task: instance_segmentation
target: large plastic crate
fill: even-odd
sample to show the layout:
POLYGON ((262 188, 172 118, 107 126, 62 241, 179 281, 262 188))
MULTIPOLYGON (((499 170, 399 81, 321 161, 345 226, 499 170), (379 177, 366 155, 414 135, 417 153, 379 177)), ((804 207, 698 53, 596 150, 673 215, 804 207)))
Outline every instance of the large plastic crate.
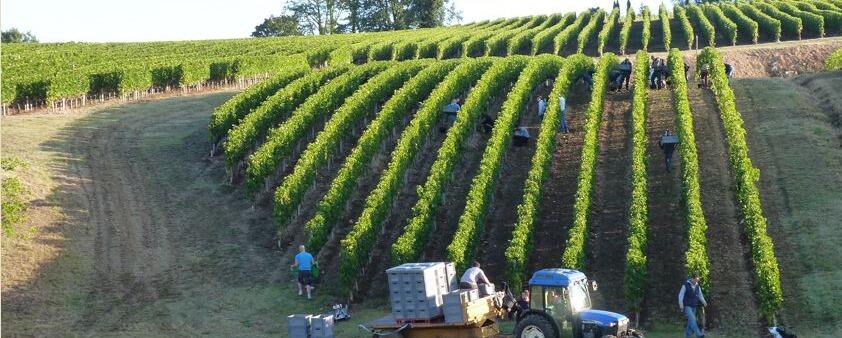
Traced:
POLYGON ((310 338, 311 315, 301 314, 294 314, 287 317, 288 336, 291 338, 310 338))
POLYGON ((319 315, 311 317, 310 331, 310 338, 334 338, 334 319, 333 315, 319 315))
MULTIPOLYGON (((447 267, 445 263, 408 263, 387 270, 389 286, 390 303, 392 307, 392 312, 396 320, 422 320, 434 318, 442 315, 443 296, 450 291, 451 281, 448 277, 447 267)), ((455 268, 453 273, 455 277, 455 268)))

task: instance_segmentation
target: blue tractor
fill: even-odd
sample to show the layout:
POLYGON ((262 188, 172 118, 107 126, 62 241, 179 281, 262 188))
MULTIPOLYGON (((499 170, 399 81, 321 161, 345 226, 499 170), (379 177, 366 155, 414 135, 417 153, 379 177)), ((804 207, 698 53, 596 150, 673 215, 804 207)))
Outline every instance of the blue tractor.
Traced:
POLYGON ((530 309, 518 314, 517 321, 514 332, 516 338, 613 338, 644 337, 638 332, 628 328, 629 320, 626 316, 611 312, 591 309, 591 303, 587 278, 584 273, 576 270, 557 269, 543 269, 535 272, 529 281, 529 288, 531 296, 530 309))

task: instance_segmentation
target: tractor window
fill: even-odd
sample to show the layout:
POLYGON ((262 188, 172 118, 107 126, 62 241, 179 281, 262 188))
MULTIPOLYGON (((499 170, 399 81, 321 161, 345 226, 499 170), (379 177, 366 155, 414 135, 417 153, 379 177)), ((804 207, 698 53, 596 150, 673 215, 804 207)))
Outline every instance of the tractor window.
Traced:
POLYGON ((570 291, 570 297, 571 301, 572 309, 574 313, 585 310, 589 309, 591 306, 586 282, 580 282, 574 284, 569 287, 570 291))
POLYGON ((565 289, 561 288, 546 288, 546 310, 551 316, 559 321, 564 320, 569 312, 568 302, 567 302, 565 289))
POLYGON ((543 309, 545 302, 545 297, 543 287, 539 286, 533 286, 531 290, 530 297, 530 308, 535 309, 543 309))

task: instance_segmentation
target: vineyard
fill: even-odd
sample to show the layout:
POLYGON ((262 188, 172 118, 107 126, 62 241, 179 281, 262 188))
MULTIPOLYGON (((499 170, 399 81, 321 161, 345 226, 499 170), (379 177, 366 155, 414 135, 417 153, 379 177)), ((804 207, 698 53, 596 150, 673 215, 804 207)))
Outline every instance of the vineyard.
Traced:
MULTIPOLYGON (((740 89, 726 72, 727 48, 842 36, 842 0, 764 0, 622 10, 617 8, 493 20, 448 27, 372 33, 234 40, 141 43, 2 45, 2 102, 5 115, 35 109, 67 109, 109 99, 133 100, 145 95, 239 85, 246 88, 214 107, 202 139, 189 147, 202 147, 202 166, 225 169, 219 188, 268 218, 249 221, 271 223, 271 232, 248 238, 288 254, 303 243, 321 264, 322 288, 334 299, 356 303, 386 295, 384 269, 397 264, 420 261, 453 261, 461 272, 478 260, 492 280, 520 291, 536 268, 559 267, 579 269, 601 284, 593 303, 624 313, 643 328, 675 321, 675 290, 690 273, 699 271, 707 300, 709 326, 735 336, 758 336, 766 325, 788 320, 787 298, 795 293, 786 282, 788 257, 781 257, 777 212, 765 202, 769 193, 757 164, 770 155, 751 149, 747 116, 741 115, 740 89), (679 139, 671 162, 666 164, 660 140, 667 130, 679 139), (627 86, 616 88, 616 76, 624 59, 632 63, 627 86), (525 145, 514 141, 513 131, 524 127, 530 135, 525 145), (661 62, 666 81, 664 90, 653 79, 661 62), (460 106, 454 116, 443 111, 452 101, 460 106), (709 68, 708 87, 700 76, 709 68)), ((842 71, 842 48, 821 61, 827 71, 842 71)), ((823 101, 824 107, 837 112, 833 102, 823 101)))
POLYGON ((440 60, 467 57, 552 54, 563 56, 579 53, 595 56, 608 52, 621 54, 638 50, 667 51, 672 47, 684 49, 743 44, 753 44, 834 36, 842 33, 842 4, 834 0, 812 0, 808 1, 762 1, 747 3, 676 7, 671 10, 661 5, 656 11, 644 6, 641 12, 627 11, 621 16, 620 10, 544 15, 487 21, 450 27, 374 33, 236 40, 138 43, 69 43, 5 46, 2 58, 2 102, 5 112, 42 108, 66 109, 109 98, 127 101, 151 94, 170 91, 195 91, 209 86, 228 85, 246 80, 259 80, 295 69, 394 60, 398 61, 432 58, 440 60))

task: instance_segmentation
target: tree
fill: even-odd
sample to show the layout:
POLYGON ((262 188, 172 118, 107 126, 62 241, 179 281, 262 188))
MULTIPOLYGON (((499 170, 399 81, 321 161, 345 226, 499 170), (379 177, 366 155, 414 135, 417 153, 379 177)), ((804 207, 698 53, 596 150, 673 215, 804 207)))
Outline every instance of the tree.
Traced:
POLYGON ((299 19, 300 25, 307 33, 314 34, 325 35, 332 34, 338 31, 339 20, 342 15, 343 7, 340 0, 290 0, 287 5, 286 10, 299 19))
POLYGON ((282 15, 280 16, 271 16, 263 21, 260 25, 255 26, 255 31, 250 35, 253 37, 288 36, 293 35, 304 35, 299 26, 299 19, 292 15, 282 15))
POLYGON ((2 32, 2 43, 37 43, 38 41, 36 37, 30 32, 23 33, 16 28, 12 28, 2 32))

